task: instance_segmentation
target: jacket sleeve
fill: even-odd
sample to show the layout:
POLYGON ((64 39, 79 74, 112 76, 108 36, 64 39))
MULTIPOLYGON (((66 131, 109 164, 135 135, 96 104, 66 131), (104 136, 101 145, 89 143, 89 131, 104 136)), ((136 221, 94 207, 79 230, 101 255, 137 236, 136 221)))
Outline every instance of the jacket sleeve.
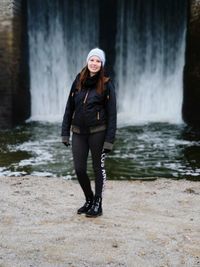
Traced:
POLYGON ((107 126, 105 140, 103 148, 106 149, 112 150, 116 132, 117 116, 116 103, 116 99, 115 88, 111 80, 107 84, 107 97, 105 107, 107 115, 107 126))
POLYGON ((69 140, 70 134, 70 130, 72 119, 72 118, 74 111, 74 94, 76 87, 76 79, 75 79, 72 85, 68 98, 65 110, 64 117, 63 115, 62 127, 61 134, 63 143, 64 142, 68 142, 69 140))

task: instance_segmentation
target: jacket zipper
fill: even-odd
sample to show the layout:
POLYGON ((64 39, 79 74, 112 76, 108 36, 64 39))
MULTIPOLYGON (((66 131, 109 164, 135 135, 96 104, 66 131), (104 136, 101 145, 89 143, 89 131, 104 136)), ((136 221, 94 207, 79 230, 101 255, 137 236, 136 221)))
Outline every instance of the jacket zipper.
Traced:
POLYGON ((99 112, 97 112, 97 120, 99 120, 100 119, 99 112))
POLYGON ((85 104, 87 100, 89 92, 88 90, 87 92, 84 99, 83 103, 85 104))

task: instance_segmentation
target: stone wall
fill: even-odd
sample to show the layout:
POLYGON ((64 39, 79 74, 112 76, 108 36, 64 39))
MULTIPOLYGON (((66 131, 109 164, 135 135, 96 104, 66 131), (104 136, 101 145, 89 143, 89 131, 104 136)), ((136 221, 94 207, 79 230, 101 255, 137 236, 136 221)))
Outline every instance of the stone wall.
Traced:
POLYGON ((25 21, 26 17, 26 12, 23 12, 23 0, 1 0, 0 3, 0 70, 0 129, 9 128, 24 121, 29 115, 30 111, 30 98, 28 89, 29 85, 28 78, 27 61, 24 57, 24 51, 26 51, 27 44, 26 29, 22 28, 26 25, 25 21))
POLYGON ((184 89, 183 110, 183 117, 186 123, 192 127, 200 129, 200 0, 189 0, 188 3, 188 23, 187 27, 186 48, 186 58, 184 72, 184 89))

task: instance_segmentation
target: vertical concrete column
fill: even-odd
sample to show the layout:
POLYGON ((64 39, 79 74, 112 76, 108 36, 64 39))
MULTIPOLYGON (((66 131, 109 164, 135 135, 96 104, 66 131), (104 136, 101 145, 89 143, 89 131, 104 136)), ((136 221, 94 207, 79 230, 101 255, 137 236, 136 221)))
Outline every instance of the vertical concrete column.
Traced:
POLYGON ((0 125, 1 129, 6 127, 10 127, 12 124, 11 116, 12 118, 12 72, 11 68, 12 54, 13 39, 12 38, 12 1, 1 0, 0 3, 0 125))
POLYGON ((200 0, 189 0, 188 3, 188 19, 187 28, 186 43, 186 47, 184 75, 184 89, 183 110, 183 117, 186 123, 195 128, 200 129, 200 0))
POLYGON ((25 35, 23 33, 23 27, 24 15, 26 15, 22 13, 22 0, 1 0, 0 3, 0 129, 8 128, 12 127, 17 124, 23 122, 29 115, 29 101, 29 94, 28 83, 24 84, 21 80, 23 75, 27 82, 27 77, 25 73, 22 75, 24 69, 24 60, 23 56, 24 42, 25 35))
POLYGON ((100 15, 100 21, 99 26, 100 24, 99 35, 99 43, 101 48, 106 51, 106 70, 108 70, 108 74, 114 77, 114 73, 115 53, 116 36, 117 26, 117 1, 115 0, 108 0, 110 1, 104 0, 100 0, 99 3, 100 8, 100 12, 99 17, 100 15))

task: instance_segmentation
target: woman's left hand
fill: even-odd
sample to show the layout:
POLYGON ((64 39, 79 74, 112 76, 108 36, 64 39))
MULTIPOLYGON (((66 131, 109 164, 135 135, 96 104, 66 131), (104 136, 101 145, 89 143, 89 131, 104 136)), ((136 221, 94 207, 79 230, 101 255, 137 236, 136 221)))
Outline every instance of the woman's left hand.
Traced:
POLYGON ((105 149, 107 148, 103 149, 103 153, 107 153, 106 154, 112 151, 109 149, 105 149))

